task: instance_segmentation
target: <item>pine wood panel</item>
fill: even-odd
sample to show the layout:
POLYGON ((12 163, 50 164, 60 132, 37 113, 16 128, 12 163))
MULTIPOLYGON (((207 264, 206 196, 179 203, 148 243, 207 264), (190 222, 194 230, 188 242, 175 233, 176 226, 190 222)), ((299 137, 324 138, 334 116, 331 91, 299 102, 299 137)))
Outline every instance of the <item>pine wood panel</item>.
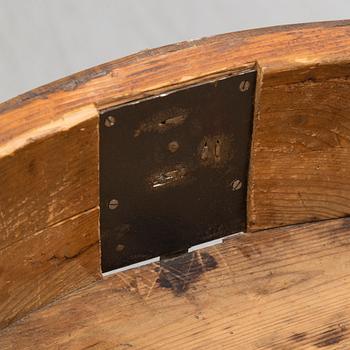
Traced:
MULTIPOLYGON (((252 174, 263 175, 263 179, 269 176, 273 180, 260 181, 258 193, 254 193, 256 176, 251 182, 249 228, 256 229, 326 218, 347 215, 348 211, 348 194, 346 189, 343 201, 333 196, 326 204, 332 207, 328 213, 320 209, 319 200, 309 193, 301 200, 287 196, 289 202, 285 205, 274 199, 268 202, 262 192, 282 193, 280 186, 281 181, 289 181, 292 174, 287 173, 279 180, 280 172, 284 170, 285 161, 276 159, 271 165, 275 172, 267 174, 266 167, 266 146, 260 137, 265 137, 267 130, 266 125, 272 123, 271 127, 279 133, 273 148, 281 151, 287 142, 283 134, 288 127, 284 129, 276 126, 284 116, 283 110, 290 116, 289 106, 293 104, 293 98, 303 96, 305 91, 303 74, 295 74, 299 82, 294 84, 294 95, 288 91, 294 72, 302 69, 311 70, 320 65, 328 65, 336 78, 340 76, 335 72, 340 66, 343 73, 343 81, 348 76, 345 67, 350 60, 350 30, 349 21, 339 21, 292 26, 285 26, 226 34, 190 42, 186 42, 146 51, 85 71, 32 91, 0 105, 0 155, 2 149, 15 151, 19 146, 16 140, 28 134, 35 134, 37 130, 52 122, 59 121, 62 116, 73 109, 93 103, 100 109, 190 84, 230 71, 238 71, 256 66, 259 71, 256 106, 262 113, 256 117, 263 121, 257 124, 260 128, 255 134, 255 144, 257 150, 251 163, 252 174), (284 72, 290 72, 285 83, 279 83, 270 77, 275 77, 284 72), (280 109, 279 115, 276 119, 271 117, 270 108, 280 109), (297 204, 297 212, 293 213, 291 207, 297 204), (265 88, 264 84, 279 84, 265 88)), ((334 95, 332 104, 337 106, 334 112, 347 118, 347 103, 341 111, 334 95)), ((315 163, 301 160, 309 177, 315 163)), ((316 193, 328 193, 325 188, 329 183, 324 184, 316 178, 320 186, 316 193)), ((321 100, 315 95, 303 101, 317 104, 321 100)), ((326 80, 322 91, 328 93, 332 87, 326 80)), ((323 149, 318 159, 333 154, 323 149)), ((338 81, 336 85, 338 92, 345 84, 338 81)), ((335 192, 339 193, 343 184, 342 179, 335 192)), ((330 130, 332 126, 330 121, 325 127, 330 130)), ((339 162, 334 162, 336 169, 339 162)))
POLYGON ((93 106, 71 112, 55 123, 49 123, 44 127, 15 140, 16 144, 9 148, 4 147, 0 149, 1 189, 0 194, 0 249, 49 226, 83 211, 98 206, 98 114, 93 106))
POLYGON ((283 26, 232 33, 166 46, 158 49, 148 50, 90 69, 34 90, 0 105, 0 145, 6 144, 19 135, 47 124, 48 121, 57 120, 64 112, 95 102, 98 108, 103 108, 150 95, 156 94, 167 89, 185 85, 225 71, 240 70, 245 67, 253 67, 256 63, 267 71, 281 71, 323 63, 349 61, 350 47, 350 32, 349 21, 338 21, 289 26, 283 26))
POLYGON ((0 349, 133 349, 138 350, 187 349, 242 349, 247 350, 276 349, 348 349, 350 345, 350 302, 348 297, 350 288, 350 219, 339 219, 325 222, 239 235, 227 240, 223 244, 167 260, 139 269, 121 273, 76 292, 12 325, 0 334, 0 349))
MULTIPOLYGON (((0 166, 2 178, 2 190, 0 194, 0 253, 13 252, 13 244, 21 251, 20 242, 35 240, 35 235, 47 232, 54 245, 56 237, 49 234, 49 228, 96 207, 98 203, 98 134, 97 130, 98 110, 111 106, 195 83, 231 71, 241 71, 255 66, 259 72, 257 88, 256 109, 248 202, 249 213, 248 220, 250 230, 349 215, 349 178, 346 174, 349 168, 349 96, 350 21, 335 22, 271 28, 227 34, 191 42, 182 43, 144 52, 85 71, 35 90, 0 105, 0 166)), ((32 307, 38 307, 61 295, 62 290, 57 286, 57 294, 52 289, 50 296, 30 294, 23 304, 13 307, 13 318, 32 307)), ((22 288, 21 279, 24 269, 11 279, 11 286, 22 288)), ((12 318, 10 311, 0 312, 0 317, 5 323, 12 318)), ((8 270, 7 255, 3 255, 1 270, 8 270)), ((7 300, 0 299, 0 303, 11 310, 7 300)), ((39 274, 33 271, 33 281, 39 282, 39 274)), ((12 259, 23 262, 19 253, 16 259, 12 254, 12 259)), ((85 245, 85 239, 81 236, 81 250, 85 245)), ((60 281, 70 278, 67 271, 60 281)), ((85 283, 72 285, 72 289, 80 287, 85 283)), ((7 291, 2 297, 9 298, 7 291)))
POLYGON ((1 316, 0 325, 2 327, 8 324, 11 320, 21 317, 31 310, 46 304, 60 296, 93 282, 100 277, 99 260, 98 227, 98 209, 90 210, 45 229, 23 239, 5 248, 0 251, 0 312, 1 316))
POLYGON ((92 282, 100 273, 98 251, 98 136, 97 132, 98 114, 93 105, 81 109, 73 111, 60 119, 19 137, 14 140, 14 144, 0 148, 1 189, 0 194, 0 328, 34 308, 42 306, 63 294, 92 282))
POLYGON ((251 160, 251 170, 249 196, 249 210, 248 217, 251 230, 346 216, 350 214, 350 64, 335 64, 298 70, 293 70, 277 74, 264 74, 260 92, 259 102, 257 106, 251 160))

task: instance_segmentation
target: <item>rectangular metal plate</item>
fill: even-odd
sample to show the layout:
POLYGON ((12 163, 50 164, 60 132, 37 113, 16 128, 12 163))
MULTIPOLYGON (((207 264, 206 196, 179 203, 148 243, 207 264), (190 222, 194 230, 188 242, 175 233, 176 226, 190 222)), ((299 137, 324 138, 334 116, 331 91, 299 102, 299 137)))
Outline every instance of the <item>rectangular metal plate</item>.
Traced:
POLYGON ((248 170, 256 72, 248 72, 180 90, 103 112, 100 119, 100 219, 102 262, 102 271, 105 272, 155 257, 183 251, 194 245, 233 233, 244 230, 246 223, 247 174, 248 170))

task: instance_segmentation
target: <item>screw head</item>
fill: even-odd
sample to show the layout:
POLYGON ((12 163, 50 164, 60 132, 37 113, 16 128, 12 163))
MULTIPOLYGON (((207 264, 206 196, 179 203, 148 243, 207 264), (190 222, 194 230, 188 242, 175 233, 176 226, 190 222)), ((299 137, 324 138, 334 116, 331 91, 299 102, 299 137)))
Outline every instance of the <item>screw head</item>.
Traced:
POLYGON ((109 117, 106 117, 105 122, 105 126, 107 127, 111 127, 115 125, 116 121, 115 117, 111 116, 107 116, 109 117))
POLYGON ((168 146, 168 150, 173 153, 177 151, 179 148, 180 147, 178 142, 177 141, 173 141, 169 143, 168 146))
POLYGON ((239 88, 241 92, 243 92, 247 91, 250 87, 250 82, 246 80, 244 80, 240 83, 239 88))
POLYGON ((236 191, 242 188, 242 182, 238 179, 236 179, 231 182, 232 190, 235 191, 236 191))
POLYGON ((124 250, 125 246, 122 244, 117 244, 116 248, 115 248, 117 252, 120 252, 124 250))
POLYGON ((111 210, 113 210, 117 208, 118 208, 119 204, 119 201, 117 199, 114 199, 110 200, 110 201, 108 205, 108 208, 111 210))

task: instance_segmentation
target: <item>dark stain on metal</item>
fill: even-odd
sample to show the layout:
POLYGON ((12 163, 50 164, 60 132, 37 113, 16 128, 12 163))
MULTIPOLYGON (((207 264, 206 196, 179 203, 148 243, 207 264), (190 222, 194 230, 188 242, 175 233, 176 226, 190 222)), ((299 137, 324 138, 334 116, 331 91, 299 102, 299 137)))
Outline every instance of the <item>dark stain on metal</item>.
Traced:
POLYGON ((184 109, 173 107, 171 107, 167 110, 162 110, 156 113, 150 117, 146 118, 146 120, 141 122, 136 128, 134 133, 134 137, 138 137, 144 133, 155 133, 153 132, 163 133, 167 131, 172 128, 179 126, 184 123, 187 117, 187 113, 184 109))
POLYGON ((169 255, 175 252, 185 251, 191 246, 236 232, 244 230, 246 226, 246 194, 256 72, 249 72, 236 76, 232 76, 175 91, 165 95, 128 104, 102 113, 100 119, 100 217, 102 268, 103 272, 159 256, 169 255), (113 198, 118 198, 118 210, 108 210, 108 203, 113 198), (243 94, 238 87, 243 80, 249 82, 249 90, 243 94), (118 122, 112 127, 105 127, 106 118, 114 117, 118 122), (233 191, 232 179, 240 179, 240 191, 233 191), (117 246, 122 245, 125 249, 116 251, 117 246))
POLYGON ((209 148, 208 143, 206 140, 203 145, 200 146, 200 157, 202 161, 206 161, 208 159, 209 155, 209 148))
POLYGON ((198 151, 199 159, 202 163, 202 165, 214 167, 222 167, 226 166, 229 161, 234 161, 235 152, 234 145, 231 144, 235 141, 225 135, 215 135, 213 136, 206 137, 200 142, 198 151))
POLYGON ((163 128, 167 126, 175 126, 180 125, 185 121, 186 117, 185 115, 180 115, 178 116, 172 117, 168 119, 162 121, 158 124, 159 126, 159 127, 163 128))
POLYGON ((180 296, 185 293, 189 289, 191 285, 199 280, 203 273, 213 270, 217 267, 217 262, 213 256, 206 252, 200 252, 196 251, 196 252, 187 253, 171 259, 161 260, 160 263, 160 272, 158 280, 159 287, 169 289, 173 292, 175 296, 180 296))
POLYGON ((215 147, 214 155, 215 157, 216 162, 219 162, 221 157, 221 150, 220 141, 221 140, 217 139, 214 147, 215 147))

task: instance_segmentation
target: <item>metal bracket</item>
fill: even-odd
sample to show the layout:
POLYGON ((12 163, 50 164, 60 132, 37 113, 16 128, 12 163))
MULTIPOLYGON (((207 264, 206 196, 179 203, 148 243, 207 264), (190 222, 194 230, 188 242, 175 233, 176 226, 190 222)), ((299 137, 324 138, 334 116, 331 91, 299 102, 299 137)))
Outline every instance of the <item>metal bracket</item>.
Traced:
POLYGON ((100 120, 100 219, 102 262, 102 271, 105 272, 155 257, 183 251, 196 244, 244 230, 246 225, 247 174, 248 170, 256 72, 249 72, 189 87, 152 98, 131 103, 102 113, 100 120))

